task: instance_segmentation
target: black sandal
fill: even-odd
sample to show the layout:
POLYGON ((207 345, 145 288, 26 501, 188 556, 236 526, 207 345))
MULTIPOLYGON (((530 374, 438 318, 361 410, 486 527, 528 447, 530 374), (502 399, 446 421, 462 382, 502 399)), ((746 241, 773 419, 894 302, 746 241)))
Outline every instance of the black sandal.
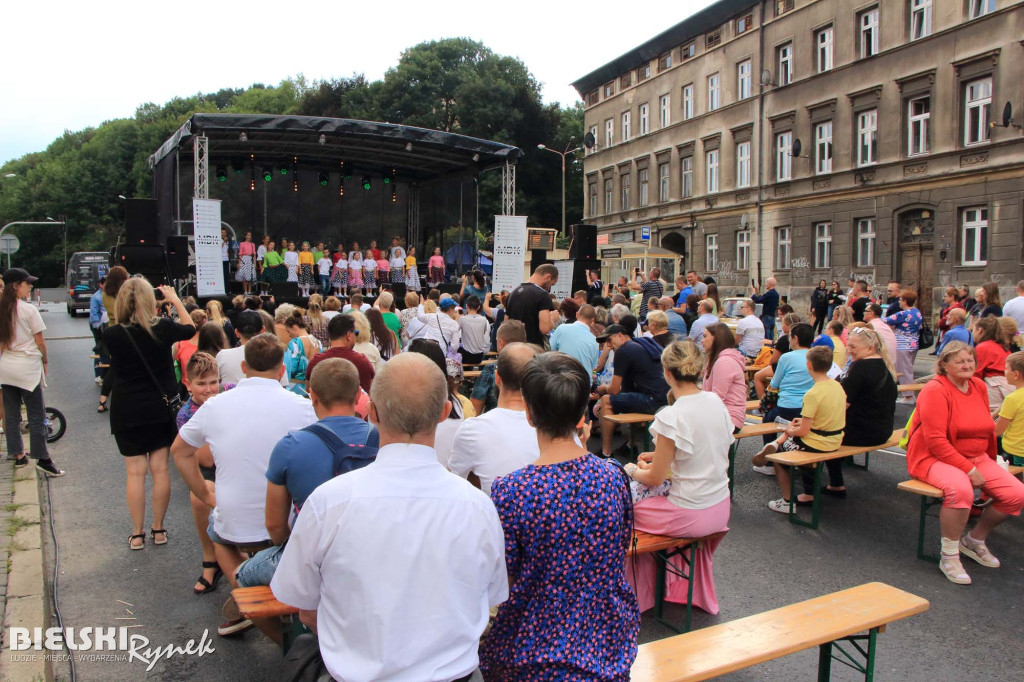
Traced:
POLYGON ((106 402, 99 402, 98 405, 97 409, 97 413, 103 413, 107 411, 108 410, 106 402))
POLYGON ((151 529, 150 533, 153 538, 153 545, 163 545, 167 544, 168 540, 168 535, 166 529, 151 529), (163 542, 156 542, 156 534, 163 534, 164 538, 163 542))
POLYGON ((144 532, 141 534, 134 534, 129 536, 128 540, 129 548, 132 550, 140 550, 144 549, 145 545, 145 540, 146 536, 144 532), (138 546, 133 545, 133 540, 142 538, 142 543, 138 546))
POLYGON ((196 582, 201 584, 205 587, 200 590, 194 589, 194 593, 198 595, 206 594, 215 590, 223 573, 219 565, 216 561, 203 561, 202 564, 203 569, 212 568, 216 569, 212 582, 205 579, 202 573, 196 582))

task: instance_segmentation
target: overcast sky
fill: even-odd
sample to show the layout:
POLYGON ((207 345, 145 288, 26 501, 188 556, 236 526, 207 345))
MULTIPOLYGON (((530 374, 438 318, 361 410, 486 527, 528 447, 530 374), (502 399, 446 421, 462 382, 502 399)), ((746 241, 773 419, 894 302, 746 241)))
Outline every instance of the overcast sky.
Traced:
POLYGON ((573 102, 578 96, 568 84, 710 4, 711 0, 690 0, 658 5, 656 11, 638 11, 636 6, 605 0, 589 3, 529 0, 453 4, 429 0, 353 1, 314 3, 251 1, 247 3, 97 0, 85 2, 27 0, 4 3, 0 45, 0 163, 43 149, 66 129, 77 130, 116 118, 130 117, 141 102, 165 103, 170 98, 260 82, 270 84, 300 73, 312 80, 362 73, 374 81, 398 61, 401 50, 427 40, 464 36, 481 41, 497 53, 519 57, 542 85, 545 102, 573 102))

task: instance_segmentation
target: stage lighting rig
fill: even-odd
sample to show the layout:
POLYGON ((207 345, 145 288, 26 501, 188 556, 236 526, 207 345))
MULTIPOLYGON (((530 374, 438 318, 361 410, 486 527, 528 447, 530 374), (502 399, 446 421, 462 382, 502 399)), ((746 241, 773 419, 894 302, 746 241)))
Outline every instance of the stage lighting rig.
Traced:
POLYGON ((271 167, 267 167, 262 170, 262 176, 265 182, 270 182, 273 176, 271 167))
POLYGON ((345 192, 345 179, 342 175, 339 179, 339 197, 343 197, 345 192))
POLYGON ((361 179, 361 184, 363 189, 367 191, 371 190, 372 185, 370 176, 364 175, 361 179))
POLYGON ((329 174, 323 170, 318 173, 318 181, 320 185, 326 187, 329 182, 329 174))
POLYGON ((218 165, 216 169, 216 176, 219 182, 227 182, 227 171, 226 167, 222 165, 218 165))

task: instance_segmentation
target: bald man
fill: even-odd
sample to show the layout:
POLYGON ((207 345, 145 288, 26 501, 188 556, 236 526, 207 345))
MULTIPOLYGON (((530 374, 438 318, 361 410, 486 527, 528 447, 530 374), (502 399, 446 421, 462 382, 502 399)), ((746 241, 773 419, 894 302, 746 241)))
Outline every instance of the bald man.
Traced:
POLYGON ((450 410, 445 375, 432 360, 420 354, 404 353, 392 358, 377 374, 371 390, 370 418, 379 430, 381 447, 374 463, 324 483, 307 498, 270 587, 281 602, 300 608, 300 620, 318 635, 323 664, 334 679, 412 679, 429 681, 467 678, 478 668, 478 640, 488 622, 489 610, 508 597, 503 533, 495 508, 486 495, 439 464, 433 447, 436 428, 450 410), (409 599, 409 595, 440 595, 444 598, 409 599), (445 627, 423 627, 423 623, 444 623, 445 627))
POLYGON ((674 310, 674 302, 672 298, 665 296, 659 300, 658 308, 665 313, 668 319, 668 331, 678 339, 686 338, 687 334, 687 326, 683 317, 674 310))
POLYGON ((714 303, 709 299, 704 299, 698 305, 698 309, 699 317, 694 321, 687 337, 700 343, 702 334, 705 328, 709 325, 719 321, 719 318, 713 314, 714 303))
POLYGON ((754 293, 751 297, 755 304, 759 302, 762 306, 761 318, 765 331, 765 339, 774 340, 775 324, 776 315, 780 300, 780 296, 776 289, 777 280, 773 277, 769 277, 765 283, 766 290, 764 294, 758 294, 758 287, 752 287, 754 293))

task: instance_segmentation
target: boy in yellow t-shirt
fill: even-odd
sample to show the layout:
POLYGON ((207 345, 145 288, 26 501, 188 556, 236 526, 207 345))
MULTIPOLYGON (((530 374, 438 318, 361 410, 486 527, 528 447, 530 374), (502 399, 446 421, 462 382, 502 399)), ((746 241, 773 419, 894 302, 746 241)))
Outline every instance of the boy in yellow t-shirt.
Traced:
MULTIPOLYGON (((815 383, 803 397, 800 417, 794 419, 779 438, 766 446, 755 458, 768 455, 780 450, 785 451, 800 450, 814 452, 829 452, 837 450, 841 446, 845 427, 846 395, 841 385, 827 375, 833 364, 833 350, 824 345, 809 349, 806 356, 807 369, 815 383)), ((790 490, 790 471, 788 466, 775 464, 776 478, 783 497, 769 502, 767 506, 774 511, 789 514, 790 501, 786 497, 790 490)), ((795 501, 798 506, 812 505, 814 497, 813 477, 809 471, 803 471, 804 494, 799 495, 795 501)), ((833 467, 842 468, 841 459, 826 463, 833 479, 833 467)))
POLYGON ((1002 436, 1002 448, 1014 465, 1024 465, 1024 351, 1019 351, 1007 356, 1005 367, 1005 376, 1008 383, 1015 387, 1015 391, 1005 398, 999 413, 999 418, 995 426, 995 432, 997 436, 1002 436))

